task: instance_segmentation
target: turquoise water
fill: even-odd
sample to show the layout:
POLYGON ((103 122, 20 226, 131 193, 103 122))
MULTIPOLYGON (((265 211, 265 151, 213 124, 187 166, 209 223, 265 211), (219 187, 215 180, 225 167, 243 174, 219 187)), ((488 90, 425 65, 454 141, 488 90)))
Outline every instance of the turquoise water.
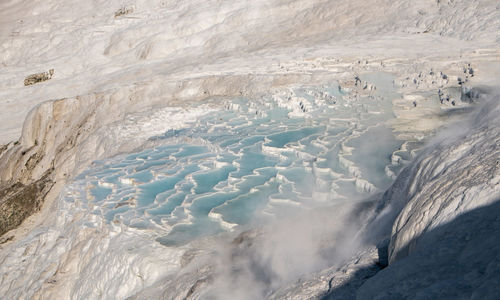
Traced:
POLYGON ((81 191, 66 200, 84 202, 94 214, 101 215, 109 222, 157 232, 159 241, 166 245, 179 245, 201 236, 214 234, 240 226, 249 226, 298 211, 342 201, 357 201, 376 191, 368 191, 357 184, 361 178, 380 190, 384 189, 392 180, 384 171, 389 165, 394 171, 401 167, 391 163, 391 156, 404 142, 396 140, 386 122, 394 117, 391 109, 392 91, 381 92, 375 97, 362 97, 356 100, 344 99, 336 83, 317 87, 300 87, 289 92, 256 99, 236 98, 223 102, 220 109, 203 116, 196 123, 179 130, 166 129, 165 134, 153 138, 159 146, 144 151, 95 162, 92 167, 79 176, 69 188, 81 191))

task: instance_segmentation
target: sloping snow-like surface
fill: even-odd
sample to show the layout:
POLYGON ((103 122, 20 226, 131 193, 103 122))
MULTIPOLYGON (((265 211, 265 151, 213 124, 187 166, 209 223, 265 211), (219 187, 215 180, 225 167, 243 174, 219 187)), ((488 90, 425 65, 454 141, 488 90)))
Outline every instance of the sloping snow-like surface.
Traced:
MULTIPOLYGON (((81 135, 85 146, 72 146, 56 134, 72 137, 59 121, 43 144, 56 145, 61 141, 68 150, 63 156, 49 149, 61 161, 81 160, 87 163, 94 158, 115 154, 123 143, 136 147, 147 138, 142 132, 157 134, 176 121, 168 109, 142 119, 145 114, 129 115, 166 105, 183 104, 184 99, 197 100, 213 96, 232 96, 244 94, 251 90, 267 93, 272 87, 316 81, 315 75, 322 74, 327 80, 369 68, 383 68, 385 63, 391 63, 394 71, 404 67, 399 59, 446 57, 461 58, 463 52, 484 48, 498 48, 500 30, 499 5, 497 0, 425 1, 398 0, 340 1, 261 0, 253 1, 209 0, 97 1, 5 0, 0 6, 0 143, 13 142, 19 135, 25 117, 34 106, 46 100, 68 98, 58 101, 66 107, 60 114, 72 119, 92 117, 81 130, 91 127, 92 131, 81 135), (26 75, 55 69, 52 80, 26 87, 22 85, 26 75), (94 117, 85 107, 89 101, 99 113, 94 117), (70 109, 73 102, 82 113, 70 109), (363 64, 359 57, 371 58, 363 64), (122 9, 126 14, 114 17, 122 9)), ((54 298, 119 298, 137 293, 179 269, 181 252, 169 251, 136 231, 114 224, 104 226, 102 220, 94 215, 83 215, 67 203, 56 208, 43 225, 23 239, 18 237, 1 252, 0 294, 15 298, 45 297, 54 298), (144 257, 155 257, 154 262, 144 257)), ((468 176, 466 168, 459 168, 465 154, 475 153, 480 165, 494 166, 494 155, 481 159, 471 146, 450 143, 447 147, 456 147, 453 160, 445 164, 420 161, 426 171, 410 176, 419 166, 409 170, 396 185, 405 187, 392 195, 406 195, 392 212, 396 214, 411 196, 420 200, 404 211, 397 223, 391 247, 396 267, 399 258, 420 248, 417 237, 454 219, 458 211, 470 211, 476 203, 467 197, 481 197, 483 206, 495 200, 480 189, 495 193, 494 183, 473 185, 476 177, 468 176), (436 199, 446 198, 439 207, 425 201, 424 193, 431 193, 416 177, 425 179, 444 191, 436 199), (465 176, 462 190, 440 182, 438 175, 448 175, 448 169, 465 176), (438 218, 430 218, 424 209, 430 209, 438 218), (413 228, 404 224, 427 224, 413 228), (410 190, 405 184, 416 182, 410 190)), ((19 147, 36 145, 36 135, 27 134, 19 147)), ((354 176, 362 171, 347 159, 341 162, 354 176)), ((498 140, 489 141, 477 130, 484 147, 496 148, 498 140)), ((179 295, 196 287, 198 282, 181 283, 179 295)), ((473 53, 488 59, 497 52, 482 50, 473 53)), ((367 181, 357 180, 356 184, 367 190, 372 189, 367 181)), ((37 113, 42 113, 59 105, 45 105, 37 113)), ((46 113, 46 124, 58 121, 46 113)), ((291 117, 303 114, 296 105, 291 117)), ((61 173, 79 168, 65 167, 57 171, 61 173)), ((292 99, 286 105, 300 104, 300 100, 292 99)), ((343 151, 349 154, 351 145, 343 145, 343 151)), ((482 129, 486 135, 498 127, 482 129)), ((51 129, 49 125, 42 128, 32 126, 41 131, 51 129)), ((480 170, 472 169, 472 175, 482 174, 480 170)), ((349 157, 366 154, 352 152, 349 157)))
POLYGON ((412 249, 418 242, 418 237, 439 226, 448 223, 458 216, 475 208, 488 205, 500 198, 500 170, 499 166, 500 150, 500 118, 497 117, 500 111, 497 98, 483 108, 473 120, 459 124, 441 134, 443 141, 430 146, 430 151, 425 154, 425 158, 418 162, 418 169, 414 179, 410 182, 409 201, 401 212, 394 224, 390 248, 390 262, 394 261, 411 253, 412 249), (470 125, 474 126, 472 130, 466 130, 470 125), (467 133, 463 134, 464 129, 467 133))
POLYGON ((283 72, 279 63, 292 61, 299 57, 316 58, 318 52, 328 56, 375 55, 415 55, 454 52, 461 49, 490 45, 499 39, 500 25, 497 1, 419 1, 401 0, 396 2, 385 0, 355 1, 295 1, 291 0, 225 1, 176 0, 96 1, 39 1, 12 0, 0 2, 0 118, 7 121, 1 124, 0 142, 10 141, 18 136, 22 122, 30 109, 41 101, 76 96, 125 86, 134 83, 156 80, 176 82, 189 78, 228 74, 270 74, 283 72), (26 75, 55 69, 54 77, 46 82, 27 87, 22 86, 26 75), (122 8, 129 13, 115 17, 115 13, 122 8), (475 41, 470 44, 460 42, 463 40, 475 41))
MULTIPOLYGON (((500 230, 499 216, 500 212, 500 122, 500 99, 497 95, 479 111, 475 117, 442 133, 435 144, 431 144, 414 164, 406 178, 401 178, 405 185, 390 201, 397 202, 407 202, 394 223, 389 250, 390 265, 364 284, 357 295, 359 299, 398 299, 402 298, 431 299, 455 298, 489 299, 494 297, 500 278, 497 271, 500 263, 500 245, 498 241, 500 230)), ((400 189, 402 186, 396 184, 392 189, 400 189)))

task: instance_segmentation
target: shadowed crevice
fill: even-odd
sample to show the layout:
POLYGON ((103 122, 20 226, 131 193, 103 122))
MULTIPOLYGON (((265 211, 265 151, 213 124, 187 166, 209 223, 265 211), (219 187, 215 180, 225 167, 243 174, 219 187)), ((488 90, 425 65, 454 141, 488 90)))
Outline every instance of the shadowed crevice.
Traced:
POLYGON ((497 238, 500 234, 500 199, 490 205, 474 209, 459 216, 450 222, 425 233, 410 243, 415 244, 415 248, 408 256, 398 260, 382 270, 375 265, 357 271, 348 282, 332 290, 323 299, 432 299, 494 299, 498 292, 496 288, 500 285, 500 275, 498 271, 500 264, 500 243, 497 238))

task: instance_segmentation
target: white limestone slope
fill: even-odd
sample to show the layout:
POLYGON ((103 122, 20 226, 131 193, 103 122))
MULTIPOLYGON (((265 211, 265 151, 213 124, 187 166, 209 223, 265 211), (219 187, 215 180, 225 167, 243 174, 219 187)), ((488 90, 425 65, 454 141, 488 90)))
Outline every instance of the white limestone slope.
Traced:
MULTIPOLYGON (((252 1, 152 0, 108 1, 4 0, 0 5, 0 144, 10 143, 8 148, 0 153, 0 179, 26 183, 38 179, 48 168, 55 167, 54 178, 58 183, 51 193, 51 199, 57 198, 66 179, 71 179, 93 160, 144 146, 149 137, 171 127, 175 117, 165 106, 181 106, 187 101, 199 101, 212 96, 223 97, 261 94, 273 89, 293 84, 319 83, 346 78, 368 71, 392 72, 416 84, 403 87, 404 94, 441 89, 441 81, 420 82, 414 74, 438 67, 451 74, 447 87, 454 87, 462 66, 468 62, 478 66, 475 79, 480 83, 495 82, 499 71, 500 11, 497 0, 413 1, 409 0, 329 1, 258 0, 252 1), (25 87, 22 82, 27 75, 55 69, 52 80, 25 87), (125 14, 114 17, 123 8, 125 14)), ((86 219, 66 207, 46 205, 34 222, 39 228, 22 228, 11 236, 15 239, 0 246, 0 290, 6 298, 125 298, 162 283, 161 279, 179 269, 182 253, 166 251, 147 237, 127 229, 104 227, 99 219, 86 219), (159 257, 160 265, 146 258, 159 257), (139 247, 122 248, 126 244, 133 244, 139 247), (96 274, 101 274, 107 279, 103 281, 96 274)), ((437 207, 423 196, 432 188, 417 182, 409 205, 398 220, 391 246, 391 260, 396 267, 399 259, 418 248, 418 237, 435 227, 451 220, 456 211, 470 211, 479 195, 485 205, 495 199, 484 197, 480 187, 492 195, 498 191, 494 181, 474 186, 479 170, 461 163, 495 166, 494 156, 480 157, 474 146, 449 144, 457 158, 448 165, 422 161, 425 171, 419 177, 430 182, 432 187, 444 189, 439 196, 450 200, 437 207), (442 182, 436 176, 454 169, 451 179, 461 180, 466 188, 455 189, 450 181, 442 182), (439 218, 433 220, 425 209, 435 213, 439 218), (412 227, 404 225, 421 223, 425 225, 412 227), (466 160, 470 153, 476 160, 466 160)), ((424 104, 433 100, 431 92, 423 98, 409 96, 404 99, 418 99, 418 106, 400 105, 405 125, 394 125, 405 132, 424 116, 432 115, 432 126, 424 126, 427 131, 435 130, 440 110, 439 104, 429 109, 424 104)), ((499 139, 488 139, 496 127, 486 127, 476 132, 484 147, 497 148, 499 139)), ((186 280, 176 291, 182 297, 199 283, 186 280)), ((190 120, 210 109, 202 106, 198 111, 188 115, 190 120)), ((396 215, 406 203, 400 203, 392 213, 396 215)))
POLYGON ((425 153, 427 157, 418 162, 418 169, 414 179, 410 183, 408 194, 410 200, 399 215, 394 224, 390 247, 390 263, 411 253, 418 241, 419 236, 449 222, 458 216, 478 207, 486 206, 500 199, 500 119, 500 109, 498 96, 485 106, 474 119, 455 125, 459 128, 451 128, 440 135, 443 140, 436 145, 431 145, 430 151, 425 153))
MULTIPOLYGON (((499 40, 498 2, 493 0, 457 1, 420 1, 400 0, 396 2, 385 0, 355 1, 294 1, 290 0, 256 1, 177 1, 173 0, 97 1, 38 1, 11 0, 0 3, 0 99, 0 144, 18 138, 24 118, 32 107, 43 101, 118 89, 138 83, 145 84, 157 82, 162 86, 169 84, 177 85, 194 78, 206 78, 214 76, 231 76, 238 93, 248 86, 240 76, 261 74, 267 77, 285 73, 295 74, 316 72, 326 69, 321 60, 309 63, 319 58, 345 58, 355 60, 371 57, 383 58, 461 55, 466 51, 493 47, 499 40), (24 88, 23 81, 27 75, 55 69, 54 77, 46 82, 24 88), (125 7, 126 14, 115 17, 115 13, 125 7), (297 65, 297 61, 310 60, 304 66, 297 65)), ((222 84, 214 80, 203 85, 185 89, 183 94, 202 95, 218 94, 212 85, 222 84)), ((302 78, 286 78, 287 82, 305 80, 302 78)))
POLYGON ((389 249, 389 266, 367 281, 357 293, 359 299, 415 298, 452 298, 493 299, 495 294, 494 288, 500 281, 500 277, 496 271, 500 261, 500 248, 497 240, 500 229, 498 218, 500 199, 500 96, 494 96, 471 118, 443 132, 396 182, 386 205, 380 216, 391 216, 391 209, 399 213, 393 225, 389 249))

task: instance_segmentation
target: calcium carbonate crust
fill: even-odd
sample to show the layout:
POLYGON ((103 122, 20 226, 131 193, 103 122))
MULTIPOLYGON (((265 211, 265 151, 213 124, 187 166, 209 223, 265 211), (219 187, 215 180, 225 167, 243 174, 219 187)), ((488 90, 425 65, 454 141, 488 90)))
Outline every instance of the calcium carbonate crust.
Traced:
MULTIPOLYGON (((135 5, 123 7, 122 1, 68 2, 46 1, 34 4, 15 0, 2 3, 0 34, 1 63, 5 70, 0 77, 2 127, 0 153, 0 190, 14 200, 25 194, 36 200, 29 203, 29 215, 43 207, 41 199, 58 197, 66 181, 72 178, 93 160, 147 146, 147 138, 129 128, 147 128, 159 133, 168 113, 147 120, 151 111, 211 97, 251 96, 292 84, 323 82, 334 77, 349 81, 368 71, 396 72, 403 96, 394 104, 400 123, 394 125, 395 130, 406 136, 415 136, 432 131, 444 123, 437 117, 441 107, 427 108, 424 101, 437 96, 437 88, 456 88, 463 67, 472 62, 477 82, 494 81, 499 52, 498 48, 500 21, 497 1, 392 1, 374 0, 368 2, 336 1, 258 1, 250 8, 237 1, 137 1, 135 5), (55 69, 50 80, 25 87, 22 80, 31 73, 55 69), (394 50, 394 43, 402 46, 394 50), (123 124, 131 125, 123 130, 123 124)), ((473 130, 462 135, 460 140, 447 139, 438 143, 399 176, 392 190, 386 194, 387 206, 382 206, 380 222, 390 226, 397 215, 390 241, 390 270, 418 250, 427 233, 478 207, 492 204, 498 197, 498 123, 491 114, 481 113, 472 125, 473 130)), ((138 272, 120 269, 120 280, 132 282, 120 288, 120 282, 113 282, 113 273, 107 273, 109 285, 92 282, 77 282, 76 252, 67 253, 63 262, 54 262, 44 274, 40 269, 30 278, 25 278, 46 257, 38 256, 47 244, 61 251, 72 248, 82 250, 97 269, 108 259, 113 259, 113 247, 124 241, 143 242, 133 234, 113 238, 120 230, 108 232, 111 237, 99 236, 99 230, 66 233, 77 237, 76 242, 32 231, 33 227, 4 237, 1 254, 6 278, 1 282, 3 294, 23 298, 53 296, 85 298, 90 290, 98 286, 101 297, 115 295, 126 297, 162 283, 157 274, 143 276, 155 264, 139 260, 140 249, 131 250, 132 255, 115 258, 118 264, 138 260, 138 272), (89 245, 107 254, 93 261, 89 245), (30 232, 33 244, 15 244, 30 232), (25 282, 18 278, 26 279, 30 288, 9 284, 25 282), (25 262, 28 256, 36 260, 25 262)), ((178 295, 196 297, 210 281, 210 269, 203 269, 199 281, 192 278, 179 287, 178 295)), ((49 226, 63 224, 64 214, 56 221, 55 212, 48 212, 35 224, 49 226)), ((372 249, 360 255, 363 267, 376 260, 372 249)), ((308 295, 323 295, 327 280, 324 276, 318 288, 312 287, 308 295)), ((376 294, 377 284, 368 284, 360 290, 359 296, 376 294)), ((22 214, 5 227, 5 231, 18 226, 26 216, 22 214)), ((178 254, 162 258, 176 267, 178 254)), ((344 273, 357 269, 356 263, 349 264, 344 273)), ((162 250, 152 247, 151 253, 156 256, 162 250)), ((498 109, 493 105, 487 109, 498 114, 498 109)), ((85 273, 90 277, 92 268, 85 273)))

